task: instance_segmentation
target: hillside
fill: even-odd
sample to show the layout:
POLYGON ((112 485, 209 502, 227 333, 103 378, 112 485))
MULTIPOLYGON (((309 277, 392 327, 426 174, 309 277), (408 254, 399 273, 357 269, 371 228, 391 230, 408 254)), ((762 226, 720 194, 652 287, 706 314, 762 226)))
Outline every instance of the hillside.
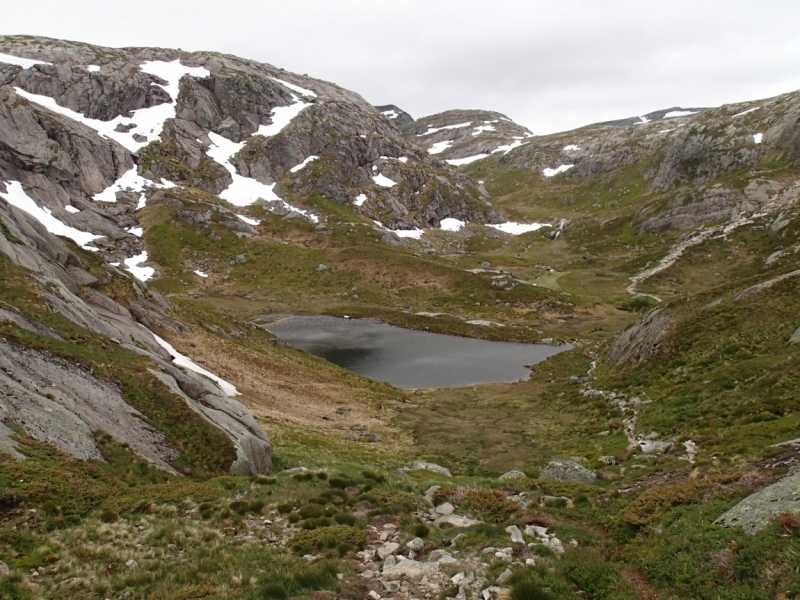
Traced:
POLYGON ((372 107, 354 91, 250 60, 216 53, 144 48, 115 49, 44 38, 3 36, 0 47, 0 598, 310 598, 314 600, 381 598, 800 598, 800 377, 797 373, 800 200, 800 92, 713 108, 674 108, 541 137, 494 111, 455 110, 416 119, 395 105, 372 107), (570 349, 532 366, 527 381, 405 391, 352 373, 275 338, 263 325, 285 314, 369 317, 407 328, 491 340, 567 344, 570 349))

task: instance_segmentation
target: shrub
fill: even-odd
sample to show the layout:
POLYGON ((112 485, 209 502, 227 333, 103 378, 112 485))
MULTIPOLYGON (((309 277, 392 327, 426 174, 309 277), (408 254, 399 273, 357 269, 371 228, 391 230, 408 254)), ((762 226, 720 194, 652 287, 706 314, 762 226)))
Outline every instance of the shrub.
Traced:
POLYGON ((242 500, 238 500, 233 502, 229 505, 230 509, 236 513, 242 515, 246 514, 249 510, 250 506, 249 502, 242 500))
POLYGON ((339 513, 334 516, 334 521, 338 524, 354 526, 356 522, 356 518, 353 514, 347 513, 339 513))
POLYGON ((365 532, 348 525, 334 525, 296 533, 288 542, 287 546, 294 552, 300 555, 337 548, 342 545, 351 546, 362 550, 366 545, 367 537, 365 532))
POLYGON ((296 473, 292 475, 292 479, 298 481, 310 481, 314 478, 314 474, 310 472, 299 472, 301 473, 296 473))
POLYGON ((290 513, 293 509, 294 507, 293 503, 289 502, 286 502, 278 504, 277 509, 280 515, 281 514, 286 514, 290 513))
POLYGON ((430 533, 430 529, 427 525, 423 523, 419 523, 414 529, 414 535, 420 538, 424 538, 430 533))
POLYGON ((316 504, 309 504, 302 507, 298 511, 301 517, 305 519, 322 517, 324 513, 323 509, 320 505, 316 504))
POLYGON ((323 480, 323 481, 328 479, 328 475, 326 472, 322 471, 321 472, 317 472, 316 475, 317 479, 323 480))
POLYGON ((115 511, 108 509, 103 509, 99 514, 99 518, 102 522, 106 523, 110 523, 114 522, 118 520, 119 516, 115 511))
POLYGON ((249 510, 254 513, 258 514, 261 513, 266 505, 265 501, 261 500, 254 500, 250 502, 249 510))
POLYGON ((254 482, 255 484, 260 485, 277 485, 277 479, 273 477, 257 477, 254 482))
POLYGON ((376 474, 372 472, 368 471, 363 471, 362 476, 367 479, 371 479, 377 483, 384 483, 386 478, 382 475, 376 474))
POLYGON ((544 590, 538 585, 530 581, 522 581, 511 586, 510 600, 555 600, 555 596, 544 590))
POLYGON ((689 480, 674 484, 658 486, 645 491, 628 505, 623 512, 622 517, 624 521, 632 525, 641 527, 659 520, 663 514, 676 505, 692 503, 697 501, 702 492, 710 488, 726 484, 739 479, 742 474, 736 473, 729 475, 718 475, 700 480, 689 480))
POLYGON ((310 530, 316 529, 322 527, 327 527, 332 525, 332 520, 326 517, 322 517, 321 518, 311 519, 307 519, 300 524, 303 529, 310 530))
POLYGON ((461 509, 472 513, 482 520, 491 523, 501 523, 506 521, 519 509, 518 505, 511 501, 501 492, 497 490, 470 490, 465 493, 461 505, 461 509))
POLYGON ((289 598, 288 592, 281 583, 266 583, 261 589, 260 596, 263 600, 285 600, 289 598))
POLYGON ((352 485, 351 481, 341 478, 330 478, 328 482, 331 487, 342 490, 352 485))

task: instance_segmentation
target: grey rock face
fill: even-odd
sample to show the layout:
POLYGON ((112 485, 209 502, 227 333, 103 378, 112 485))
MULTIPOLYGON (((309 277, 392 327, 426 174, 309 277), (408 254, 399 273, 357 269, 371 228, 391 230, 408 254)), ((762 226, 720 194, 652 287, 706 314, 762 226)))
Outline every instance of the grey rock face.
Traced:
POLYGON ((643 316, 631 327, 622 333, 614 340, 607 357, 607 361, 619 364, 631 361, 638 362, 654 352, 659 342, 672 322, 673 318, 663 313, 661 309, 657 308, 650 311, 643 316))
POLYGON ((141 413, 127 404, 116 387, 95 377, 80 367, 46 353, 18 346, 0 338, 0 406, 5 421, 19 424, 35 439, 51 443, 66 453, 77 458, 103 460, 94 442, 93 431, 102 430, 121 442, 128 443, 134 451, 162 468, 174 472, 170 464, 180 453, 166 444, 163 434, 146 424, 141 413))
POLYGON ((399 128, 414 122, 414 120, 412 116, 395 105, 383 105, 379 106, 375 106, 375 109, 391 121, 399 128))
POLYGON ((783 513, 789 513, 800 514, 800 472, 786 477, 771 485, 749 496, 727 511, 716 520, 716 524, 728 527, 740 526, 748 533, 752 535, 764 529, 770 522, 783 513))
POLYGON ((594 484, 596 477, 595 473, 573 461, 557 459, 550 462, 540 473, 539 479, 548 479, 580 483, 594 484))

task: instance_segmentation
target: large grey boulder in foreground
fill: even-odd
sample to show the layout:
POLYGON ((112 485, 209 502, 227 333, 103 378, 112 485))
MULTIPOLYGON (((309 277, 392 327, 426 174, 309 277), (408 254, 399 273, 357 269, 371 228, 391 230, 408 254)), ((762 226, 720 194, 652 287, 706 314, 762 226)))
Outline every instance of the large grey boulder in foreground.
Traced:
POLYGON ((800 514, 800 473, 795 473, 749 496, 719 517, 714 523, 728 527, 740 526, 749 534, 753 535, 765 528, 773 520, 780 515, 786 513, 800 514))
POLYGON ((549 462, 547 466, 540 472, 539 479, 564 481, 577 483, 594 484, 596 477, 595 473, 575 462, 569 460, 557 459, 549 462))

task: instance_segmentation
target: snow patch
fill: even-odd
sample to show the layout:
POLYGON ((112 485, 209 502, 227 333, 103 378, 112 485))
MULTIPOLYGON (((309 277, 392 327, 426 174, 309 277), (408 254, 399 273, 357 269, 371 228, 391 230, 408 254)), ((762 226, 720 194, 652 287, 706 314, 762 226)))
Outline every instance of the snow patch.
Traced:
POLYGON ((755 144, 761 144, 763 139, 763 133, 758 133, 753 135, 753 139, 755 144))
POLYGON ((438 154, 442 152, 448 148, 452 146, 452 141, 444 141, 440 142, 434 143, 428 151, 429 154, 438 154))
POLYGON ((383 187, 390 188, 398 184, 382 174, 378 173, 378 174, 372 177, 373 181, 378 185, 383 187))
POLYGON ((255 226, 259 225, 261 221, 256 219, 250 218, 246 216, 238 214, 237 213, 237 217, 242 221, 248 224, 248 225, 255 226))
POLYGON ((543 175, 546 177, 552 177, 558 174, 566 171, 574 167, 574 164, 563 164, 555 168, 545 168, 543 171, 543 175))
POLYGON ((141 237, 143 234, 143 228, 141 227, 132 227, 125 230, 129 233, 137 237, 141 237))
POLYGON ((279 133, 285 127, 303 110, 312 104, 301 101, 293 95, 295 101, 292 105, 281 107, 274 107, 271 114, 272 124, 268 125, 261 125, 255 135, 261 135, 265 137, 271 137, 279 133))
POLYGON ((290 169, 290 173, 297 173, 310 163, 319 158, 318 156, 312 155, 307 157, 303 162, 290 169))
POLYGON ((216 382, 228 396, 234 396, 241 395, 233 385, 219 377, 195 364, 192 360, 176 351, 173 346, 154 333, 152 334, 160 346, 166 350, 173 358, 172 362, 177 365, 181 366, 199 374, 203 375, 216 382))
POLYGON ((468 127, 473 123, 471 122, 466 122, 466 123, 444 126, 436 128, 431 127, 425 132, 419 135, 420 137, 429 135, 443 130, 456 129, 468 127))
POLYGON ((269 78, 283 85, 293 91, 305 96, 313 97, 317 97, 317 94, 311 90, 301 87, 295 84, 290 83, 274 77, 269 78))
POLYGON ((2 53, 0 53, 0 62, 19 66, 24 69, 28 69, 35 65, 40 64, 50 65, 53 63, 49 63, 32 59, 28 59, 2 53))
POLYGON ((354 204, 359 207, 363 205, 367 199, 367 198, 366 194, 362 193, 358 195, 357 195, 355 199, 354 200, 354 204))
POLYGON ((153 277, 155 271, 152 267, 142 266, 148 259, 148 253, 144 251, 139 255, 128 258, 124 260, 125 268, 128 271, 141 281, 145 282, 153 277))
POLYGON ((208 274, 205 273, 199 270, 195 270, 194 273, 195 274, 200 277, 203 278, 208 278, 208 274))
POLYGON ((635 124, 633 125, 645 124, 650 122, 651 120, 646 117, 642 116, 639 116, 640 122, 633 123, 635 124))
POLYGON ((447 218, 440 221, 440 228, 445 231, 449 231, 456 232, 465 226, 466 222, 453 218, 447 218))
POLYGON ((401 157, 397 159, 402 163, 404 163, 404 164, 408 162, 408 157, 401 157))
POLYGON ((510 144, 506 145, 502 145, 495 149, 492 153, 496 153, 501 152, 506 154, 512 150, 523 145, 525 143, 521 140, 524 138, 518 138, 514 138, 515 141, 510 144))
POLYGON ((734 118, 742 116, 760 109, 762 107, 758 106, 753 108, 752 108, 739 113, 733 115, 732 118, 734 118))
POLYGON ((20 182, 12 181, 6 184, 7 193, 0 194, 8 203, 25 212, 37 220, 52 234, 69 238, 85 249, 96 251, 95 247, 89 245, 93 240, 103 237, 71 227, 54 217, 49 209, 40 207, 25 191, 20 182))
POLYGON ((579 151, 580 149, 581 148, 576 145, 572 144, 568 145, 563 148, 563 151, 570 152, 575 151, 579 151))
POLYGON ((488 226, 500 231, 513 235, 518 235, 537 230, 541 228, 550 226, 549 224, 543 223, 531 223, 529 224, 513 222, 508 222, 500 224, 489 224, 488 226))
POLYGON ((450 165, 459 166, 469 164, 478 160, 485 158, 489 156, 489 154, 481 154, 472 156, 458 159, 450 159, 445 161, 450 165))
POLYGON ((72 214, 76 214, 82 211, 80 211, 80 210, 75 207, 71 205, 67 205, 64 207, 66 211, 72 214))
POLYGON ((89 72, 99 72, 101 68, 100 66, 94 65, 90 65, 86 67, 89 72))
POLYGON ((488 131, 496 131, 496 128, 492 125, 483 125, 476 127, 473 129, 472 136, 476 136, 481 134, 482 133, 488 131))
POLYGON ((416 229, 412 230, 390 230, 400 238, 410 238, 419 240, 423 233, 423 229, 416 229))
POLYGON ((687 116, 700 113, 697 111, 689 111, 683 110, 685 111, 672 111, 668 112, 663 115, 662 119, 674 118, 687 116))
POLYGON ((382 114, 387 117, 387 118, 392 119, 398 118, 399 114, 393 109, 389 109, 391 110, 384 111, 380 114, 382 114))

